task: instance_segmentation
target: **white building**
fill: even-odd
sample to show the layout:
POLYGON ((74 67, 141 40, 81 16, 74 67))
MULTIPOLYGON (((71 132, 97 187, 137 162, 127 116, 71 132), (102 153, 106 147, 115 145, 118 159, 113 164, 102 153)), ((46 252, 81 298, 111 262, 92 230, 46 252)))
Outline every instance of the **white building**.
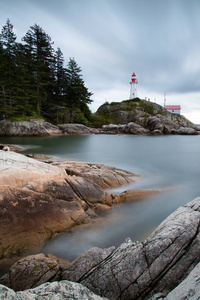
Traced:
POLYGON ((175 114, 180 114, 181 107, 179 106, 181 105, 165 105, 165 107, 167 110, 168 111, 175 114))
POLYGON ((130 86, 131 84, 130 89, 130 99, 136 98, 137 96, 137 87, 138 81, 136 77, 136 75, 137 74, 133 73, 131 79, 130 86))

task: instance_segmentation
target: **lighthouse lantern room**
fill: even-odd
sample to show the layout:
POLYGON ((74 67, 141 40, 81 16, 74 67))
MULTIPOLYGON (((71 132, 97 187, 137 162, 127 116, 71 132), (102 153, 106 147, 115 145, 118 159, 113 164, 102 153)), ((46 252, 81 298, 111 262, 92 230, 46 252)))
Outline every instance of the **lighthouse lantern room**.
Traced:
POLYGON ((136 77, 136 75, 137 74, 133 73, 131 78, 130 87, 130 99, 136 98, 137 96, 137 87, 138 81, 136 77))

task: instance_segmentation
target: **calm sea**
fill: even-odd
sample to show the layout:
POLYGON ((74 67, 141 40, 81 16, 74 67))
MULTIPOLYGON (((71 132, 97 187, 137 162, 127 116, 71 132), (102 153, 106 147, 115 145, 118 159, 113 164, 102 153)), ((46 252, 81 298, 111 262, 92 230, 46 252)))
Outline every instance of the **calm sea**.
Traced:
MULTIPOLYGON (((63 258, 73 259, 84 251, 92 247, 98 247, 102 248, 114 245, 117 246, 129 237, 133 240, 144 240, 159 224, 163 220, 178 207, 200 196, 200 136, 146 136, 124 135, 83 135, 81 136, 30 137, 8 138, 1 138, 0 143, 23 145, 24 149, 24 153, 42 153, 55 156, 62 159, 83 161, 88 162, 100 163, 139 173, 143 175, 143 179, 136 183, 129 186, 128 188, 150 188, 173 187, 172 190, 147 199, 132 203, 120 205, 104 216, 102 221, 83 230, 72 234, 62 234, 47 244, 43 251, 46 253, 51 253, 63 258)), ((127 189, 127 187, 122 187, 112 191, 117 193, 127 189)))

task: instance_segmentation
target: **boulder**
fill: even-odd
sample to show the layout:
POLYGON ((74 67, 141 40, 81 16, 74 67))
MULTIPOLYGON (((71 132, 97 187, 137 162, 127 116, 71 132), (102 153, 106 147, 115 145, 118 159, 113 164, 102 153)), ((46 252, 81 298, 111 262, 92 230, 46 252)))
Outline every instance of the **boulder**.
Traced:
POLYGON ((2 120, 4 121, 0 121, 0 136, 44 136, 61 134, 61 132, 58 127, 47 122, 44 122, 44 120, 37 120, 23 121, 13 122, 2 120))
POLYGON ((123 131, 122 131, 123 133, 132 134, 145 134, 149 133, 149 130, 140 125, 133 122, 129 122, 129 123, 125 125, 123 131))
POLYGON ((60 282, 46 283, 39 286, 35 288, 21 292, 15 292, 11 289, 3 285, 0 285, 0 299, 13 300, 45 300, 56 299, 63 300, 67 299, 74 300, 109 300, 96 295, 85 287, 80 284, 66 281, 62 281, 60 282))
POLYGON ((183 299, 188 299, 186 300, 192 299, 190 300, 200 299, 200 262, 191 272, 187 277, 186 279, 182 281, 179 285, 164 298, 162 298, 166 300, 183 299))
POLYGON ((16 291, 23 291, 23 290, 36 287, 46 282, 51 282, 58 281, 62 280, 62 277, 66 279, 69 272, 71 276, 71 281, 77 281, 77 278, 84 276, 87 271, 104 260, 114 251, 115 247, 111 247, 107 249, 93 248, 88 250, 81 256, 74 260, 72 266, 68 260, 60 259, 52 255, 46 255, 42 254, 42 253, 25 257, 21 259, 11 266, 8 273, 0 278, 0 283, 16 291), (79 273, 73 271, 78 267, 79 273), (74 278, 72 273, 74 272, 74 278))
POLYGON ((188 299, 195 300, 200 299, 200 262, 181 283, 166 296, 162 293, 158 293, 153 295, 149 300, 178 300, 185 299, 190 300, 188 299))
POLYGON ((103 189, 126 184, 139 179, 139 174, 132 173, 98 164, 91 164, 71 162, 44 163, 14 152, 5 152, 0 150, 0 225, 0 265, 8 264, 10 259, 21 256, 38 252, 47 241, 58 234, 81 226, 91 222, 101 213, 110 209, 118 202, 119 196, 108 193, 103 189))
MULTIPOLYGON (((78 267, 71 273, 66 271, 63 275, 67 273, 67 279, 70 280, 76 276, 76 280, 86 286, 91 290, 99 295, 107 297, 110 299, 147 299, 157 292, 167 294, 173 289, 184 279, 200 260, 200 235, 199 231, 200 215, 200 198, 197 199, 178 209, 165 220, 152 234, 148 239, 143 242, 133 242, 129 239, 114 251, 103 261, 96 265, 91 267, 89 271, 85 267, 85 275, 82 277, 84 265, 78 267), (81 276, 78 275, 81 268, 81 276)), ((73 268, 73 262, 70 268, 73 268)))
POLYGON ((63 132, 61 133, 68 134, 79 134, 77 135, 84 134, 91 134, 98 133, 100 132, 96 129, 88 127, 82 124, 60 124, 62 125, 58 125, 58 128, 63 132))
POLYGON ((129 123, 123 125, 119 124, 118 125, 114 124, 104 125, 102 127, 102 133, 113 134, 145 134, 149 133, 149 130, 144 128, 144 127, 140 125, 133 122, 129 122, 129 123))
POLYGON ((106 205, 112 205, 111 197, 98 186, 86 178, 67 175, 64 169, 54 166, 46 164, 13 152, 5 152, 1 151, 0 156, 0 190, 1 194, 0 205, 0 259, 7 258, 26 252, 38 251, 48 240, 58 233, 68 230, 72 227, 91 222, 93 218, 97 216, 95 212, 95 206, 99 203, 106 205))
POLYGON ((56 259, 47 257, 43 254, 38 254, 31 256, 27 257, 20 260, 12 266, 9 270, 9 272, 0 279, 0 283, 16 291, 21 291, 29 288, 33 288, 51 280, 58 274, 59 270, 59 265, 56 259))
POLYGON ((170 132, 173 134, 188 135, 197 135, 198 133, 198 131, 192 128, 185 127, 181 127, 178 129, 174 129, 170 132))

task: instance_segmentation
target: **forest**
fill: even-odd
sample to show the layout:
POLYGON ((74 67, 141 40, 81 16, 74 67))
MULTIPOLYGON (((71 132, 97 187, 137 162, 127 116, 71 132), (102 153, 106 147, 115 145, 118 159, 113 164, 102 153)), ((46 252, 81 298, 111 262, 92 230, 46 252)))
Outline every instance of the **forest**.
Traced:
POLYGON ((90 125, 94 123, 94 116, 91 112, 88 106, 93 100, 91 100, 92 94, 85 85, 82 77, 81 70, 74 58, 70 58, 65 67, 65 60, 62 52, 60 48, 54 49, 51 38, 38 24, 33 24, 23 37, 20 43, 16 41, 17 37, 14 31, 12 24, 8 18, 6 24, 2 27, 0 35, 0 120, 25 120, 29 118, 43 118, 55 124, 62 123, 81 123, 86 125, 90 125))

